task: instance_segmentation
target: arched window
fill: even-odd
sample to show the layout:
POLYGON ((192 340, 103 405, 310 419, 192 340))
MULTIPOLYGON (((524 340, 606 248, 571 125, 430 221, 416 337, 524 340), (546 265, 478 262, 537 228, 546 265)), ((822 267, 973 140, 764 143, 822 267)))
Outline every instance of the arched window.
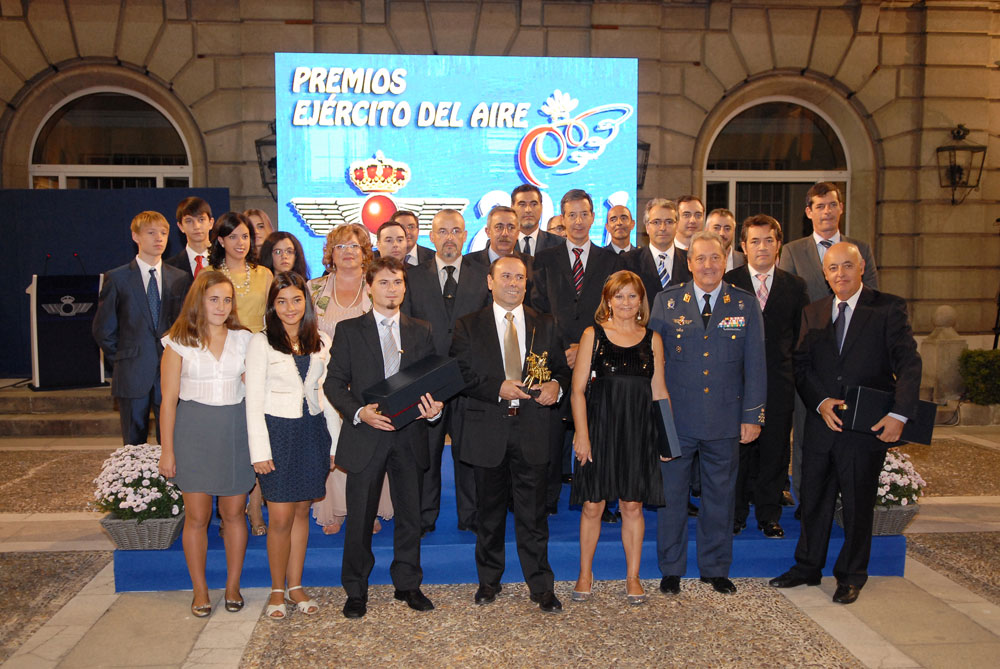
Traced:
POLYGON ((849 182, 848 157, 840 135, 830 121, 816 109, 799 101, 772 98, 743 107, 725 121, 711 143, 705 174, 706 210, 722 207, 732 210, 740 222, 752 214, 767 213, 782 222, 786 243, 810 233, 812 227, 804 214, 806 192, 816 181, 830 181, 838 184, 846 198, 849 182))
POLYGON ((84 188, 103 189, 172 187, 186 187, 190 185, 192 170, 187 147, 177 127, 158 106, 137 94, 113 90, 83 92, 68 99, 43 121, 33 142, 30 171, 32 187, 70 189, 84 188))

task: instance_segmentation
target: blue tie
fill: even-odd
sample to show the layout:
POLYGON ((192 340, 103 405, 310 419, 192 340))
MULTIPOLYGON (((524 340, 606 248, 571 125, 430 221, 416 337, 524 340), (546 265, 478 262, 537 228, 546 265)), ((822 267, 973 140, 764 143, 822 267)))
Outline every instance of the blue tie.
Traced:
POLYGON ((658 255, 659 259, 658 268, 658 274, 662 287, 666 288, 670 280, 670 276, 666 266, 667 253, 662 253, 658 255))
POLYGON ((160 312, 161 300, 156 279, 156 268, 150 268, 146 294, 154 328, 158 327, 159 316, 160 312))
POLYGON ((849 306, 847 302, 840 302, 838 305, 838 315, 835 324, 835 331, 838 347, 838 352, 841 352, 847 328, 846 321, 846 311, 849 306))

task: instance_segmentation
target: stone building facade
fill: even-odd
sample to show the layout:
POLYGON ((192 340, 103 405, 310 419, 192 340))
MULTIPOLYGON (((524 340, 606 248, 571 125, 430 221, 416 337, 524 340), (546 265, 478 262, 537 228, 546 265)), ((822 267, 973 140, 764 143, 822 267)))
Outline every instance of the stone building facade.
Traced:
POLYGON ((1000 2, 831 0, 633 1, 445 0, 0 0, 0 187, 29 188, 31 152, 41 121, 68 98, 90 90, 127 91, 151 101, 173 121, 189 152, 192 186, 228 186, 234 208, 258 207, 274 213, 275 205, 260 181, 254 146, 274 117, 274 51, 618 57, 639 58, 639 138, 651 144, 649 170, 639 200, 705 190, 707 156, 719 131, 737 112, 765 100, 789 100, 815 111, 835 127, 848 155, 848 232, 874 244, 884 288, 909 299, 916 331, 929 332, 933 312, 941 303, 955 306, 961 332, 981 334, 992 329, 1000 271, 1000 173, 1000 2), (981 186, 956 207, 938 181, 935 153, 958 123, 970 129, 969 141, 988 146, 981 186))

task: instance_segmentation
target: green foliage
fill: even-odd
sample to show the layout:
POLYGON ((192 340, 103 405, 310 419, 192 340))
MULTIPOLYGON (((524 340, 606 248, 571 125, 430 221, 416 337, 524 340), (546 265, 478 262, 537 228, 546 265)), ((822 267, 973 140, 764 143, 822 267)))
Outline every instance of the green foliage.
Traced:
POLYGON ((959 360, 960 374, 965 385, 967 398, 975 404, 986 405, 1000 403, 1000 350, 966 350, 961 353, 959 360))

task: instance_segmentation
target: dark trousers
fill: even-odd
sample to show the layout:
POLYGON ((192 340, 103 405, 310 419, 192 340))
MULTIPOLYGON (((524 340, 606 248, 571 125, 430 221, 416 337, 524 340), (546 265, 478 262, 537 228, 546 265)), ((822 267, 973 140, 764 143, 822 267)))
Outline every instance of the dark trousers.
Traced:
POLYGON ((132 398, 118 397, 118 402, 123 443, 127 445, 143 444, 148 442, 150 431, 149 415, 152 408, 154 416, 155 430, 158 441, 160 436, 159 423, 160 404, 158 394, 155 387, 145 397, 132 398))
MULTIPOLYGON (((441 486, 441 469, 445 437, 448 432, 456 407, 455 402, 449 402, 446 406, 445 413, 441 420, 428 425, 430 468, 423 474, 421 492, 421 518, 422 528, 426 529, 435 526, 440 510, 441 486)), ((456 437, 456 433, 452 430, 452 456, 454 467, 454 474, 458 523, 463 527, 471 527, 476 525, 476 496, 475 481, 472 467, 460 461, 460 444, 456 437)))
POLYGON ((833 570, 838 583, 860 587, 867 582, 867 568, 871 552, 872 526, 879 474, 884 463, 887 446, 872 437, 859 442, 856 437, 838 439, 824 447, 812 446, 809 433, 814 429, 828 430, 823 424, 814 427, 808 423, 818 423, 818 419, 808 422, 803 447, 801 498, 801 533, 795 552, 796 564, 791 571, 806 578, 819 578, 826 561, 835 505, 838 491, 842 496, 845 540, 833 570))
POLYGON ((789 442, 792 418, 792 411, 769 414, 757 440, 740 446, 740 460, 735 495, 735 520, 744 521, 748 518, 750 499, 754 502, 756 521, 760 524, 779 521, 781 514, 781 498, 787 476, 790 449, 789 442))
POLYGON ((531 593, 540 593, 553 589, 554 577, 547 558, 548 532, 546 505, 546 479, 548 464, 535 465, 525 461, 519 441, 520 430, 519 417, 507 418, 515 423, 509 437, 503 461, 496 467, 474 467, 478 506, 478 524, 475 556, 480 583, 494 586, 500 583, 505 564, 505 530, 509 494, 515 521, 514 525, 518 554, 523 575, 531 593))
POLYGON ((421 531, 419 505, 420 496, 419 491, 421 473, 416 463, 410 445, 402 437, 381 441, 376 448, 371 460, 362 471, 347 473, 346 494, 347 512, 342 569, 342 584, 348 596, 367 599, 368 580, 375 561, 371 548, 373 527, 384 478, 388 474, 390 494, 395 513, 393 530, 394 558, 390 568, 391 579, 398 590, 418 589, 422 580, 420 561, 420 539, 421 531))
POLYGON ((571 448, 572 429, 570 424, 562 418, 568 414, 569 398, 565 397, 557 412, 557 418, 549 422, 549 462, 547 466, 546 481, 546 505, 553 508, 557 507, 562 489, 562 484, 564 453, 568 437, 571 448))
MULTIPOLYGON (((803 446, 806 418, 809 412, 805 406, 799 394, 796 391, 793 421, 792 450, 792 479, 790 485, 785 488, 791 489, 794 494, 795 500, 801 503, 801 490, 803 446)), ((817 408, 813 407, 813 412, 817 408)))

